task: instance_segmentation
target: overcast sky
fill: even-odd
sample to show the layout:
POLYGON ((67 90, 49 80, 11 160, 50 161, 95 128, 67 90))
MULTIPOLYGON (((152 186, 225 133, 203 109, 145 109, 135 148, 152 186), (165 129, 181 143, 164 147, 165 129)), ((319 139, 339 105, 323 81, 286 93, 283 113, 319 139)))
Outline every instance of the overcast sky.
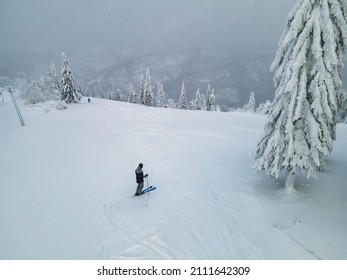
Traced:
POLYGON ((233 42, 241 45, 246 44, 272 44, 278 41, 284 27, 287 15, 295 3, 295 0, 92 0, 0 0, 0 30, 2 47, 21 47, 56 51, 83 50, 93 47, 128 51, 134 56, 147 52, 164 51, 187 50, 210 45, 233 42))

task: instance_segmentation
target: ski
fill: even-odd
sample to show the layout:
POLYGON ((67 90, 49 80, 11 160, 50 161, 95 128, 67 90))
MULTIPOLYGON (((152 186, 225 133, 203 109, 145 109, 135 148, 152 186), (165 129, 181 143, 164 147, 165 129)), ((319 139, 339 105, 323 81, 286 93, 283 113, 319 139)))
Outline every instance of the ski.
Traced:
POLYGON ((155 190, 157 188, 155 187, 151 186, 147 188, 142 191, 143 195, 145 193, 148 193, 155 190))
MULTIPOLYGON (((141 195, 146 194, 144 193, 148 193, 155 190, 157 188, 155 187, 151 186, 143 190, 141 195)), ((131 197, 136 196, 141 196, 139 195, 135 195, 137 194, 134 195, 131 197)))

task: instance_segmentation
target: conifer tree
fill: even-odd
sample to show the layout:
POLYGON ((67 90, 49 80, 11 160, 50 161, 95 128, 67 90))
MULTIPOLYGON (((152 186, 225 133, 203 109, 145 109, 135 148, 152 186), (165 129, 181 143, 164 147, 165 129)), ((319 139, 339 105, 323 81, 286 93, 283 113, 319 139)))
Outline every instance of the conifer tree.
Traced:
POLYGON ((214 90, 213 88, 211 92, 212 93, 210 93, 208 101, 208 105, 209 111, 216 111, 215 97, 214 90))
POLYGON ((176 108, 177 107, 175 102, 172 98, 168 98, 167 101, 167 102, 165 106, 165 107, 172 108, 176 108))
POLYGON ((140 104, 144 105, 145 103, 145 77, 143 74, 141 77, 141 87, 139 95, 138 93, 137 103, 140 104))
POLYGON ((254 112, 255 110, 255 99, 254 92, 251 92, 250 95, 248 103, 244 105, 243 109, 248 112, 254 112))
POLYGON ((62 100, 66 102, 67 103, 76 103, 80 101, 81 97, 77 89, 73 75, 71 70, 70 69, 69 62, 65 54, 66 53, 62 53, 62 68, 61 79, 61 83, 62 89, 61 87, 62 100))
POLYGON ((128 91, 128 102, 131 103, 137 103, 137 95, 135 90, 132 84, 130 83, 128 91))
POLYGON ((339 109, 340 107, 338 114, 338 122, 345 123, 347 123, 347 91, 343 90, 342 90, 338 93, 339 109))
POLYGON ((121 99, 121 91, 118 83, 116 83, 111 93, 110 100, 120 101, 121 99))
POLYGON ((272 105, 271 101, 267 100, 263 103, 260 103, 257 109, 256 110, 257 113, 266 114, 268 114, 270 112, 272 105))
POLYGON ((210 97, 211 93, 212 93, 210 84, 208 84, 206 94, 206 101, 207 99, 206 106, 206 110, 208 111, 212 110, 210 108, 209 100, 210 102, 210 97))
POLYGON ((182 84, 180 97, 179 98, 179 102, 178 107, 179 109, 183 109, 186 110, 187 108, 186 90, 185 88, 184 81, 182 84))
POLYGON ((164 107, 166 103, 166 94, 164 90, 163 84, 162 84, 158 82, 157 93, 157 95, 155 101, 157 107, 164 107))
POLYGON ((346 49, 347 41, 347 0, 299 0, 289 15, 286 28, 281 37, 276 57, 270 68, 274 73, 274 82, 277 89, 271 110, 266 123, 264 136, 258 144, 255 153, 258 169, 277 177, 282 169, 287 173, 286 182, 286 188, 294 188, 295 173, 299 170, 305 171, 308 177, 316 177, 318 172, 324 165, 326 159, 332 150, 335 137, 336 115, 338 109, 336 93, 341 90, 342 84, 339 71, 343 64, 343 55, 346 49))
POLYGON ((153 106, 154 104, 154 99, 153 88, 151 83, 151 79, 149 67, 148 69, 147 67, 144 79, 144 105, 149 106, 153 106))
POLYGON ((58 78, 56 71, 55 65, 52 62, 50 66, 50 71, 48 75, 49 85, 50 83, 51 92, 55 94, 61 94, 61 84, 58 78))
POLYGON ((195 99, 194 98, 191 102, 191 109, 194 110, 201 110, 202 106, 202 101, 200 92, 199 87, 196 92, 195 99))
POLYGON ((201 93, 200 94, 200 104, 201 104, 200 106, 200 110, 205 111, 207 111, 207 102, 205 94, 201 93))

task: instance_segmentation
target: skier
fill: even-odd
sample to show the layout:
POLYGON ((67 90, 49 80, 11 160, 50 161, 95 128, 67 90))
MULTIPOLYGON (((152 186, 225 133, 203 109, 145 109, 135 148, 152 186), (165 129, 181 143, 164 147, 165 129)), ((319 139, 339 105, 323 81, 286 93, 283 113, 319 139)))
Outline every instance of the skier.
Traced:
POLYGON ((148 177, 148 174, 144 175, 143 172, 142 167, 143 169, 143 165, 144 164, 140 163, 135 171, 136 176, 137 188, 135 195, 138 196, 142 194, 143 194, 142 190, 144 186, 144 178, 148 177))

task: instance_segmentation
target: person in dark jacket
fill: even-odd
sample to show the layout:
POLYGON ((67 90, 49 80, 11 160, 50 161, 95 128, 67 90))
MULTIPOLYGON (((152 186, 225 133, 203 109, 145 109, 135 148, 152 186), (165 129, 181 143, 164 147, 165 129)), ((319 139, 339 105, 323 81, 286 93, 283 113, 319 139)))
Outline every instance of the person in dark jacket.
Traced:
POLYGON ((148 177, 148 174, 144 175, 143 172, 142 167, 143 169, 143 165, 144 164, 140 163, 135 171, 136 176, 137 188, 135 195, 138 195, 136 196, 143 194, 142 190, 144 186, 144 178, 148 177))

